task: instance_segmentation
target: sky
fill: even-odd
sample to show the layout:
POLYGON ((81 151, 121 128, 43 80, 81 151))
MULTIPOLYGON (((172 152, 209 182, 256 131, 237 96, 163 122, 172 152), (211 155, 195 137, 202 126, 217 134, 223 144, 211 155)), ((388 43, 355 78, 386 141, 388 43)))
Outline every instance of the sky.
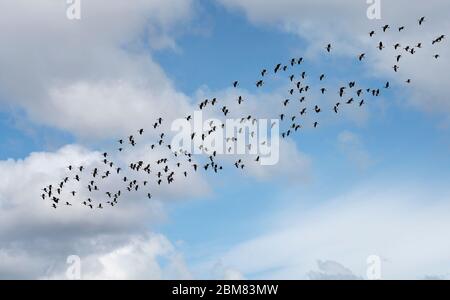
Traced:
MULTIPOLYGON (((450 101, 448 94, 450 53, 446 39, 432 48, 431 40, 450 31, 449 1, 434 0, 422 2, 380 0, 381 20, 368 19, 366 1, 338 0, 284 0, 278 1, 234 0, 140 0, 132 1, 81 0, 80 20, 67 19, 65 1, 41 0, 37 1, 5 0, 0 2, 0 10, 7 13, 0 20, 0 125, 0 279, 67 279, 67 258, 74 254, 81 259, 81 279, 367 279, 368 258, 374 255, 379 258, 381 279, 450 279, 450 243, 448 236, 450 205, 450 101), (42 187, 63 177, 68 164, 93 166, 103 151, 114 149, 116 140, 140 128, 150 128, 160 115, 169 120, 185 117, 206 97, 231 101, 241 94, 246 100, 243 110, 261 117, 277 117, 280 104, 287 96, 288 81, 271 77, 261 90, 254 86, 263 67, 270 70, 279 62, 288 63, 292 57, 304 57, 304 65, 313 86, 319 87, 318 76, 326 72, 330 91, 353 80, 368 86, 382 86, 389 80, 392 87, 383 90, 380 97, 367 99, 363 107, 350 108, 337 115, 331 111, 322 113, 318 129, 306 124, 299 133, 283 140, 280 145, 280 160, 275 166, 258 166, 241 172, 235 169, 230 161, 222 174, 198 173, 193 177, 156 191, 151 199, 133 196, 113 209, 88 211, 80 205, 55 210, 40 198, 42 187), (397 41, 402 44, 423 42, 424 46, 415 56, 405 55, 398 73, 393 72, 393 46, 397 41), (387 48, 380 52, 375 47, 381 39, 387 48), (332 55, 327 54, 324 48, 329 43, 333 44, 332 55), (390 32, 382 34, 381 26, 391 24, 390 32), (363 63, 357 60, 359 53, 367 53, 363 63), (417 23, 421 16, 427 17, 420 28, 417 23), (234 80, 241 82, 238 89, 231 87, 234 80), (396 29, 403 24, 406 28, 401 34, 396 29), (374 40, 367 33, 377 30, 374 40)), ((316 91, 314 97, 324 105, 332 100, 316 91)), ((149 136, 145 143, 150 143, 157 137, 149 136)))

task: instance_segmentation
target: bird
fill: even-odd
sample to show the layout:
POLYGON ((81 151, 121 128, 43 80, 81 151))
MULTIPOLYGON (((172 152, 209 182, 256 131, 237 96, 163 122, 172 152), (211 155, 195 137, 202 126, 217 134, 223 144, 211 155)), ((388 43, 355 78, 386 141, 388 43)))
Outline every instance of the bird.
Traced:
POLYGON ((422 25, 425 20, 425 17, 421 17, 418 21, 419 25, 422 25))
POLYGON ((365 57, 365 53, 361 53, 363 54, 360 54, 358 58, 360 62, 361 61, 363 61, 361 60, 365 57))
POLYGON ((327 52, 330 53, 332 47, 331 44, 328 44, 325 49, 326 49, 327 52))
POLYGON ((281 64, 277 64, 274 69, 274 73, 277 73, 279 70, 281 66, 281 64))

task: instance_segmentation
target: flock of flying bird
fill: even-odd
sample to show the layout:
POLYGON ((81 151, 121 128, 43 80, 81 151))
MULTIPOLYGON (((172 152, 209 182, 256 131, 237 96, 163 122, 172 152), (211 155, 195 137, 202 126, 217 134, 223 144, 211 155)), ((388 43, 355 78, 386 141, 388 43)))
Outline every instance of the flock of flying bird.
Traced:
MULTIPOLYGON (((125 193, 140 192, 140 196, 152 198, 151 190, 155 187, 164 184, 172 184, 177 177, 189 177, 192 173, 202 169, 216 173, 224 169, 218 162, 216 152, 209 154, 207 159, 202 163, 195 160, 193 154, 179 149, 171 149, 170 143, 166 143, 166 134, 160 131, 164 120, 160 116, 152 126, 152 131, 157 131, 158 140, 149 147, 148 151, 155 151, 159 148, 166 148, 168 155, 153 153, 160 156, 155 161, 147 162, 143 160, 131 161, 125 168, 112 160, 114 155, 107 152, 102 153, 99 165, 88 171, 84 166, 69 165, 65 177, 55 185, 51 184, 42 189, 41 198, 49 201, 51 206, 56 209, 60 206, 72 206, 78 194, 84 198, 79 203, 90 209, 102 209, 108 206, 116 206, 125 193), (103 183, 114 175, 121 184, 108 186, 122 186, 116 190, 103 190, 103 183), (74 182, 76 186, 84 186, 87 196, 75 189, 66 191, 70 182, 74 182), (100 199, 94 199, 98 194, 100 199)), ((270 72, 275 76, 281 76, 286 73, 291 85, 288 91, 288 98, 282 100, 280 106, 282 111, 279 115, 280 124, 287 124, 286 130, 281 133, 281 138, 286 138, 301 129, 301 118, 311 110, 311 114, 316 117, 325 109, 316 104, 312 104, 310 110, 306 104, 308 96, 314 88, 308 84, 306 78, 310 75, 304 70, 294 70, 301 68, 304 58, 293 58, 285 64, 276 64, 272 70, 264 69, 260 71, 260 77, 256 82, 256 88, 263 88, 266 79, 270 72), (295 100, 300 106, 292 109, 295 100)), ((342 107, 352 105, 363 106, 366 102, 368 97, 378 97, 383 89, 387 89, 391 86, 388 80, 382 87, 370 88, 359 87, 356 81, 351 81, 338 88, 334 96, 338 99, 332 106, 332 111, 337 115, 342 107)), ((396 44, 392 45, 397 52, 395 57, 394 72, 398 72, 401 58, 407 54, 413 55, 426 44, 419 42, 413 46, 396 44)), ((138 143, 143 141, 145 129, 140 129, 134 134, 118 140, 117 152, 122 152, 134 148, 138 143)), ((217 107, 225 118, 230 112, 230 108, 216 98, 203 100, 198 106, 200 110, 217 107)), ((221 126, 211 122, 209 131, 192 133, 191 140, 200 139, 204 141, 207 136, 212 134, 221 126)), ((237 169, 245 169, 244 159, 240 158, 233 163, 237 169)), ((250 115, 241 118, 241 123, 256 122, 254 117, 250 115)), ((445 35, 441 35, 432 40, 431 45, 439 44, 445 39, 445 35)), ((328 93, 327 87, 323 86, 316 89, 320 96, 328 93)), ((319 74, 317 79, 320 84, 325 82, 327 74, 319 74)), ((226 143, 236 143, 237 137, 226 137, 226 143)), ((376 47, 381 51, 387 46, 381 40, 376 47)), ((390 25, 386 25, 381 28, 381 35, 390 30, 390 25)), ((238 107, 246 100, 239 95, 236 100, 238 107)), ((332 53, 333 46, 329 43, 325 48, 326 53, 332 53)), ((357 56, 358 61, 363 61, 366 56, 364 52, 357 56)), ((425 17, 421 17, 418 21, 418 25, 422 26, 425 21, 425 17)), ((369 36, 373 39, 378 32, 370 31, 369 36)), ((240 81, 233 81, 232 86, 237 89, 240 81)), ((315 128, 320 124, 316 119, 311 125, 315 128)), ((204 151, 209 152, 202 143, 199 148, 204 151)), ((405 30, 405 26, 399 26, 398 32, 405 30)), ((189 115, 185 120, 190 121, 193 117, 189 115)), ((255 163, 259 162, 260 157, 256 156, 255 163)), ((435 54, 433 58, 438 59, 440 54, 435 54)), ((411 79, 406 79, 407 84, 411 83, 411 79)), ((246 145, 250 149, 252 144, 246 145)), ((228 152, 232 151, 230 146, 228 152)), ((254 135, 255 131, 249 134, 254 135)))

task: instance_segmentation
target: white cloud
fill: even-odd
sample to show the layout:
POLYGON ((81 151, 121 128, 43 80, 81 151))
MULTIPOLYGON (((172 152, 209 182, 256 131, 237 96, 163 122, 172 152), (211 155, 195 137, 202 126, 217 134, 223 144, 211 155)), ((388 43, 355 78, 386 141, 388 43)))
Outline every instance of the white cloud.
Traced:
MULTIPOLYGON (((267 222, 275 225, 262 230, 264 234, 235 245, 221 255, 211 258, 212 261, 220 261, 231 268, 237 268, 248 278, 261 278, 294 279, 311 277, 311 274, 324 277, 338 274, 365 278, 367 269, 366 258, 371 255, 378 255, 381 259, 381 275, 383 279, 420 279, 426 274, 447 274, 449 262, 447 254, 450 250, 446 229, 450 225, 447 215, 450 192, 447 187, 423 187, 423 184, 411 183, 393 182, 373 183, 357 188, 350 192, 319 205, 310 208, 293 204, 276 217, 268 217, 267 222), (317 268, 316 264, 317 260, 339 262, 339 265, 345 265, 345 271, 336 272, 336 268, 317 268)), ((310 201, 320 201, 320 199, 310 199, 310 201)), ((208 259, 203 264, 208 265, 208 259)))
MULTIPOLYGON (((446 73, 450 66, 450 58, 445 56, 446 42, 431 48, 431 41, 438 36, 449 31, 450 25, 446 13, 450 8, 449 1, 434 0, 421 3, 404 0, 396 1, 385 1, 381 3, 382 15, 382 20, 369 20, 365 14, 369 5, 364 1, 356 2, 351 0, 319 1, 304 1, 284 0, 280 1, 234 0, 218 0, 227 8, 244 12, 250 21, 257 25, 270 26, 275 26, 283 31, 295 34, 308 42, 306 52, 311 59, 317 59, 321 57, 318 53, 322 53, 324 45, 330 42, 334 45, 333 51, 340 58, 347 56, 353 58, 363 52, 367 54, 365 73, 370 77, 374 76, 393 80, 398 86, 403 86, 406 79, 411 78, 413 82, 408 89, 412 95, 405 98, 405 102, 427 112, 443 113, 446 118, 450 109, 450 101, 445 88, 449 83, 446 73), (391 46, 397 42, 414 46, 420 41, 423 42, 423 49, 419 49, 416 55, 406 58, 401 63, 401 68, 398 74, 393 74, 394 56, 391 46), (383 52, 378 51, 375 46, 381 39, 387 47, 383 52), (381 33, 381 27, 385 24, 391 24, 391 30, 386 34, 381 33), (420 16, 426 16, 426 22, 419 29, 417 22, 420 16), (368 31, 374 29, 378 32, 372 40, 368 36, 368 31), (442 56, 439 61, 435 61, 431 56, 437 52, 442 56), (399 35, 397 28, 402 25, 406 26, 406 30, 399 35)), ((405 53, 404 57, 409 56, 405 53)))
POLYGON ((243 159, 243 161, 247 167, 246 170, 248 174, 262 180, 275 180, 280 178, 288 184, 292 182, 306 182, 311 179, 312 161, 309 156, 299 150, 294 142, 290 139, 283 140, 280 140, 280 147, 275 151, 279 151, 279 160, 277 164, 264 166, 254 162, 254 158, 250 156, 243 159))
MULTIPOLYGON (((264 92, 254 93, 242 88, 229 88, 217 91, 211 91, 207 87, 203 87, 197 91, 196 98, 201 101, 214 95, 218 101, 214 108, 208 107, 202 110, 203 117, 203 121, 210 119, 217 119, 225 123, 224 115, 219 111, 224 105, 230 110, 226 118, 239 121, 251 115, 251 119, 256 119, 261 122, 265 120, 269 130, 273 119, 278 119, 281 113, 286 114, 286 120, 291 118, 281 106, 281 102, 285 99, 288 87, 284 85, 272 92, 264 92), (240 95, 244 100, 241 104, 237 104, 237 100, 240 95)), ((285 132, 291 124, 287 121, 280 125, 279 140, 279 147, 270 147, 272 157, 280 159, 273 165, 263 165, 255 160, 257 156, 263 157, 269 155, 261 154, 258 155, 250 154, 245 155, 229 154, 219 157, 229 166, 234 168, 233 164, 240 158, 245 166, 244 174, 251 176, 260 180, 271 180, 277 178, 282 178, 288 182, 294 180, 297 182, 304 182, 310 179, 311 168, 312 162, 310 157, 299 149, 294 141, 288 137, 284 139, 281 136, 281 132, 285 132)), ((301 135, 303 130, 307 130, 312 128, 313 121, 307 116, 302 120, 296 119, 297 124, 301 124, 304 127, 294 134, 293 129, 291 137, 296 134, 301 135)), ((266 146, 274 141, 274 137, 268 134, 266 146)), ((225 142, 226 154, 229 146, 233 146, 233 142, 225 142)), ((256 145, 252 145, 252 151, 256 149, 256 145)), ((261 142, 262 137, 259 137, 257 142, 261 142)), ((249 138, 245 143, 249 145, 249 138)))
POLYGON ((213 266, 212 273, 212 278, 222 280, 244 280, 245 278, 243 275, 238 269, 225 266, 221 261, 219 261, 213 266))
MULTIPOLYGON (((119 244, 112 248, 101 249, 101 247, 95 247, 98 252, 81 257, 81 279, 95 280, 99 280, 111 279, 116 280, 129 279, 133 280, 138 279, 190 279, 191 275, 186 266, 183 258, 170 241, 164 236, 159 234, 134 235, 128 238, 124 244, 119 244)), ((41 277, 47 279, 62 279, 66 278, 66 272, 58 273, 54 270, 50 270, 50 274, 41 277)))
POLYGON ((354 275, 351 270, 338 263, 334 261, 329 260, 325 261, 317 260, 318 271, 311 271, 307 274, 309 279, 314 280, 351 280, 362 279, 354 275))
MULTIPOLYGON (((83 1, 80 21, 69 21, 66 17, 66 1, 8 1, 0 2, 0 9, 5 13, 0 22, 0 37, 7 46, 0 48, 0 101, 25 111, 32 121, 65 130, 85 138, 98 139, 121 136, 142 127, 147 128, 162 114, 167 121, 189 110, 189 98, 176 90, 175 86, 151 56, 151 49, 177 48, 174 37, 189 22, 193 12, 192 1, 137 0, 132 3, 101 0, 83 1)), ((169 189, 163 187, 158 194, 154 192, 152 201, 136 196, 123 201, 117 209, 88 211, 78 202, 88 195, 81 191, 76 200, 66 194, 61 197, 61 202, 70 201, 74 207, 61 207, 56 211, 40 198, 41 188, 64 177, 67 164, 83 165, 87 168, 95 166, 101 154, 76 145, 68 145, 52 153, 33 153, 22 160, 0 161, 0 170, 4 175, 0 181, 0 254, 3 258, 0 264, 0 278, 16 278, 63 277, 66 255, 79 254, 87 265, 99 265, 98 269, 88 270, 88 277, 107 278, 114 276, 113 271, 121 278, 138 276, 159 278, 170 271, 176 277, 186 277, 187 272, 182 267, 182 259, 167 239, 160 235, 148 235, 148 227, 165 219, 162 200, 198 195, 209 189, 198 175, 189 182, 178 182, 169 189), (162 271, 157 256, 171 261, 173 270, 162 271), (139 267, 122 265, 117 259, 131 260, 135 258, 143 261, 139 267)), ((111 182, 109 187, 118 187, 118 182, 111 182)), ((70 190, 78 190, 80 186, 69 186, 70 190)))
MULTIPOLYGON (((80 256, 84 262, 86 278, 185 278, 190 276, 181 254, 163 235, 149 234, 149 226, 166 219, 163 203, 172 198, 187 198, 207 192, 207 186, 200 177, 193 176, 191 181, 173 185, 169 188, 162 188, 154 193, 154 199, 150 200, 141 195, 132 196, 124 195, 119 202, 118 207, 106 207, 102 210, 89 210, 80 203, 89 196, 86 192, 82 192, 80 186, 69 183, 66 188, 80 190, 76 198, 63 193, 60 202, 70 201, 73 206, 69 207, 61 205, 56 210, 51 207, 49 201, 40 198, 42 188, 50 183, 54 184, 69 174, 66 167, 69 161, 74 166, 82 165, 86 168, 85 173, 90 171, 100 159, 101 154, 76 145, 68 145, 53 153, 44 152, 31 154, 23 160, 14 160, 0 161, 0 171, 3 175, 0 181, 0 255, 0 278, 52 278, 64 276, 67 256, 75 254, 80 256), (161 265, 161 259, 167 262, 161 265)), ((112 182, 112 186, 118 187, 117 182, 112 182)), ((99 199, 93 198, 95 202, 102 199, 101 194, 99 199)))
POLYGON ((223 280, 243 280, 245 279, 243 275, 238 271, 234 269, 226 269, 224 272, 223 280))
POLYGON ((66 17, 66 6, 64 1, 20 1, 2 1, 0 8, 5 13, 0 23, 3 29, 0 35, 6 46, 0 49, 0 93, 2 100, 23 108, 34 121, 66 130, 84 137, 104 138, 134 130, 137 125, 149 127, 156 117, 162 115, 169 119, 181 115, 189 106, 189 99, 175 88, 174 84, 153 60, 150 54, 151 47, 177 46, 172 38, 180 28, 189 21, 193 13, 192 2, 175 0, 163 1, 157 0, 145 1, 141 0, 130 3, 100 0, 86 1, 82 4, 81 21, 69 21, 66 17))

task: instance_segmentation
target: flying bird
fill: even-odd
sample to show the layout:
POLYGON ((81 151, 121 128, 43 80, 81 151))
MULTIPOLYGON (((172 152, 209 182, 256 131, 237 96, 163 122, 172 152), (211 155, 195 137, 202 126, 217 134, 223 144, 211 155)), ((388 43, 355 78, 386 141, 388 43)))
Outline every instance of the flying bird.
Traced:
POLYGON ((425 17, 421 17, 418 21, 420 26, 421 25, 422 25, 425 20, 425 17))

